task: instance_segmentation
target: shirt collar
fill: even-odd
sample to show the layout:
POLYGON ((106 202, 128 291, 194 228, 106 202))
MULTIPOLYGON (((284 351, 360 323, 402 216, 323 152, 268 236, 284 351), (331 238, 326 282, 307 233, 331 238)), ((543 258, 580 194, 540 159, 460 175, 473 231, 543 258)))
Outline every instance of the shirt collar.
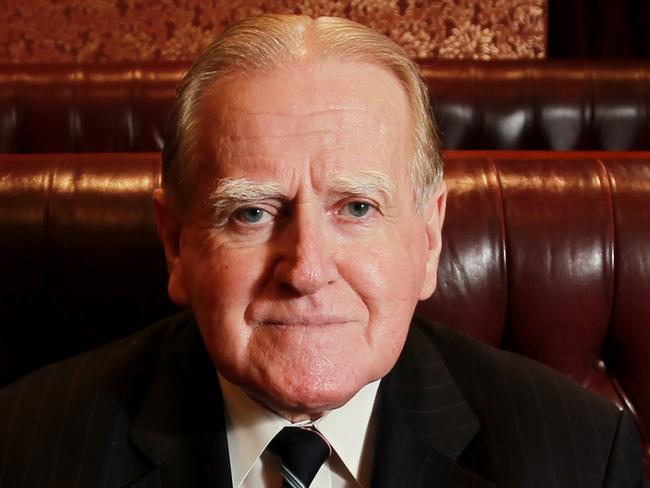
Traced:
POLYGON ((307 421, 293 424, 250 398, 243 390, 225 379, 219 373, 219 380, 223 396, 226 415, 227 435, 233 486, 238 487, 245 479, 257 460, 262 454, 270 442, 282 428, 292 425, 313 425, 324 436, 355 479, 359 480, 361 470, 363 448, 369 434, 369 426, 379 381, 372 382, 361 389, 344 405, 327 413, 314 422, 307 421))

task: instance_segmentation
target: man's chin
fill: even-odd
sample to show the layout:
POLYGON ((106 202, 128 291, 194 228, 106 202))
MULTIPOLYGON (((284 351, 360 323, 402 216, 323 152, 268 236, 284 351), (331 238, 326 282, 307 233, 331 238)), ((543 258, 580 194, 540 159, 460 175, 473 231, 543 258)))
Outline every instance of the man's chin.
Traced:
POLYGON ((254 392, 247 392, 252 398, 274 412, 292 422, 297 422, 305 420, 315 420, 327 412, 340 407, 347 403, 364 385, 357 387, 339 388, 334 391, 312 388, 302 388, 297 391, 288 390, 276 391, 271 396, 268 390, 261 395, 254 392))

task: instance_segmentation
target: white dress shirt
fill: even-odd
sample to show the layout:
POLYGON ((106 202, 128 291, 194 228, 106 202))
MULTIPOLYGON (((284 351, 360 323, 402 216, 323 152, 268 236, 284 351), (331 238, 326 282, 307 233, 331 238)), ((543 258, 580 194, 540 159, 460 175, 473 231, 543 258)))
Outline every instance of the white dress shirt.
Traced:
POLYGON ((227 436, 233 488, 281 487, 282 483, 279 460, 264 450, 279 431, 286 426, 299 426, 312 425, 328 440, 334 452, 317 473, 309 488, 355 488, 369 486, 373 460, 375 427, 372 414, 379 380, 365 386, 342 407, 328 412, 314 422, 308 421, 293 424, 250 398, 245 392, 219 375, 219 379, 223 395, 226 418, 227 436))

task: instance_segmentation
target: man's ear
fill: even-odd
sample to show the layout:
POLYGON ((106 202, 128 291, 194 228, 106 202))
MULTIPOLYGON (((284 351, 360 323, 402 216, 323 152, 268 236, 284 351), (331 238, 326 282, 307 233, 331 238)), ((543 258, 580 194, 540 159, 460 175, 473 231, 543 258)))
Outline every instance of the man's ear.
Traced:
POLYGON ((172 301, 178 305, 186 307, 189 303, 188 294, 185 286, 182 263, 179 255, 181 231, 181 225, 180 220, 171 205, 163 189, 157 188, 153 194, 153 200, 156 224, 159 237, 163 245, 164 249, 169 276, 168 287, 168 293, 172 301))
POLYGON ((436 191, 431 195, 430 200, 425 211, 426 225, 426 234, 428 243, 425 276, 419 299, 424 300, 430 297, 436 289, 438 266, 442 242, 441 233, 445 215, 446 208, 447 190, 445 182, 442 181, 436 191))

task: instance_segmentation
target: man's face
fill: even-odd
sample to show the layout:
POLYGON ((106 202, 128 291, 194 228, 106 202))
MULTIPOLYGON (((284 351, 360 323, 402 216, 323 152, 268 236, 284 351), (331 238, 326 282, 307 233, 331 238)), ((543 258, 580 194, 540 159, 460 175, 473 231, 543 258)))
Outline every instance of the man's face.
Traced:
POLYGON ((158 221, 170 269, 170 296, 178 302, 192 307, 210 355, 222 375, 268 407, 286 416, 312 415, 340 406, 365 385, 385 375, 392 368, 402 348, 416 302, 433 293, 445 199, 444 186, 435 193, 426 211, 418 215, 408 168, 411 149, 407 100, 397 80, 380 68, 364 64, 333 61, 315 61, 263 75, 217 82, 208 93, 201 110, 203 172, 189 221, 176 223, 161 192, 156 195, 158 221))

